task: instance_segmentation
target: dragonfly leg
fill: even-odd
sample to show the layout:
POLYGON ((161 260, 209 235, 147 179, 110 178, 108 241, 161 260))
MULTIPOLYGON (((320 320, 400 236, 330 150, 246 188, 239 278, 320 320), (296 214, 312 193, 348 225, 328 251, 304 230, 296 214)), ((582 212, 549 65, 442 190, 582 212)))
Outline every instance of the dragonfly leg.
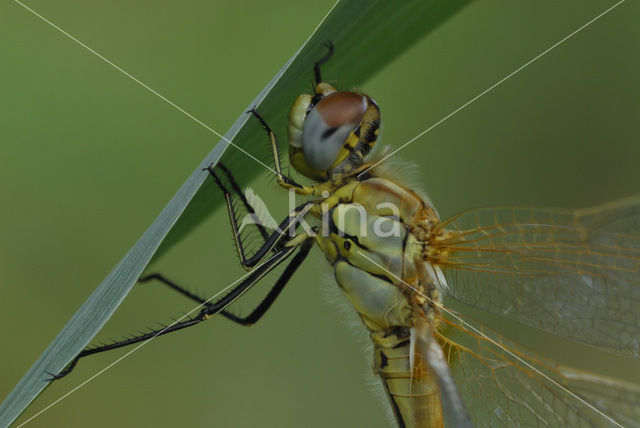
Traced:
MULTIPOLYGON (((284 286, 281 282, 286 283, 308 252, 312 243, 307 243, 313 238, 309 238, 301 244, 286 247, 252 271, 249 275, 218 301, 209 302, 189 293, 204 305, 198 314, 194 317, 135 337, 105 345, 85 349, 76 356, 65 369, 56 374, 48 373, 52 378, 48 380, 57 380, 69 374, 75 367, 80 359, 87 356, 123 347, 148 340, 198 324, 220 313, 250 289, 267 274, 286 259, 302 245, 300 250, 281 275, 274 287, 277 291, 271 290, 264 302, 246 318, 250 321, 254 311, 258 314, 257 319, 268 309, 284 286), (271 294, 273 299, 268 301, 271 294)), ((181 292, 187 291, 178 286, 173 288, 181 292)), ((242 318, 233 316, 236 318, 242 320, 244 324, 250 324, 242 318)))
POLYGON ((246 251, 239 232, 238 220, 231 192, 220 179, 211 165, 207 169, 218 186, 223 192, 237 250, 243 269, 250 270, 263 260, 271 251, 277 251, 282 244, 287 241, 298 226, 313 205, 313 201, 306 202, 296 208, 281 222, 276 230, 272 233, 261 247, 251 256, 247 256, 246 251))
MULTIPOLYGON (((140 283, 144 283, 155 280, 159 281, 161 283, 166 285, 174 290, 196 302, 206 306, 213 305, 208 300, 200 296, 181 286, 160 273, 152 273, 142 277, 137 281, 140 283)), ((243 320, 234 314, 226 310, 222 310, 220 314, 233 321, 243 324, 243 320)))
POLYGON ((207 300, 199 296, 165 277, 162 273, 153 273, 140 277, 138 280, 139 283, 145 283, 154 280, 156 280, 166 285, 182 294, 187 297, 201 304, 205 305, 209 304, 207 300))
POLYGON ((198 323, 208 318, 202 316, 202 310, 199 315, 193 318, 166 327, 162 329, 154 330, 144 334, 124 340, 105 345, 85 349, 78 354, 69 364, 64 370, 56 374, 49 372, 45 372, 51 376, 50 381, 59 379, 70 373, 75 367, 80 359, 87 356, 119 348, 152 339, 152 338, 185 328, 198 323))
POLYGON ((309 195, 314 194, 314 186, 304 186, 299 184, 292 178, 282 173, 279 149, 277 136, 255 108, 251 108, 247 113, 251 113, 257 119, 268 134, 271 144, 278 184, 287 189, 294 189, 299 194, 309 195))
POLYGON ((244 317, 237 316, 227 311, 222 313, 225 317, 241 325, 250 326, 258 322, 272 305, 286 285, 295 271, 296 271, 306 258, 314 243, 314 238, 308 238, 300 245, 300 249, 287 266, 267 295, 255 309, 248 315, 244 317))
POLYGON ((325 45, 329 51, 326 55, 317 61, 314 66, 314 74, 315 78, 316 86, 322 82, 320 67, 325 63, 333 56, 334 50, 334 46, 332 42, 328 41, 325 45))
MULTIPOLYGON (((255 214, 255 211, 253 207, 248 201, 244 193, 241 189, 232 173, 223 163, 219 162, 216 166, 223 171, 227 178, 230 184, 231 188, 235 193, 237 197, 239 197, 245 208, 249 214, 255 214)), ((264 226, 258 223, 253 224, 259 229, 265 243, 269 236, 269 233, 264 226)))

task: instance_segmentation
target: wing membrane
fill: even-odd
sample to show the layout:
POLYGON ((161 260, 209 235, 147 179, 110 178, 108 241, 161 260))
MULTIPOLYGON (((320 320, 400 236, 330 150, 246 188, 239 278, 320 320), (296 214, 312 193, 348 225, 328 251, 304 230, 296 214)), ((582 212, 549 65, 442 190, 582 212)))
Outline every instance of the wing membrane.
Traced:
POLYGON ((432 262, 443 267, 451 296, 463 302, 553 333, 628 356, 640 357, 640 198, 635 198, 594 208, 574 211, 521 208, 483 208, 467 211, 437 225, 431 242, 432 262))
POLYGON ((475 426, 565 427, 640 427, 640 388, 634 385, 556 365, 552 365, 524 351, 495 333, 484 329, 479 332, 468 329, 454 318, 447 315, 443 322, 446 326, 439 334, 456 383, 475 426), (541 372, 558 383, 561 387, 544 378, 541 372), (525 363, 533 365, 535 370, 525 363))

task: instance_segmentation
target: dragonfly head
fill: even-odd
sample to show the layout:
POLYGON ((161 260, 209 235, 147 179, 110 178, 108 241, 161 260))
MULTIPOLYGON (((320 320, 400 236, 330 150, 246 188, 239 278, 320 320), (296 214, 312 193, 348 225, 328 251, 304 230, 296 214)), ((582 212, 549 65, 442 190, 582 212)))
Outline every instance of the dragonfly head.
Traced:
POLYGON ((289 113, 288 137, 290 162, 297 171, 310 178, 317 180, 327 179, 331 174, 352 170, 362 164, 364 157, 374 145, 378 135, 380 123, 380 111, 375 102, 368 96, 360 93, 338 91, 329 84, 322 82, 316 86, 315 95, 305 94, 298 96, 289 113))

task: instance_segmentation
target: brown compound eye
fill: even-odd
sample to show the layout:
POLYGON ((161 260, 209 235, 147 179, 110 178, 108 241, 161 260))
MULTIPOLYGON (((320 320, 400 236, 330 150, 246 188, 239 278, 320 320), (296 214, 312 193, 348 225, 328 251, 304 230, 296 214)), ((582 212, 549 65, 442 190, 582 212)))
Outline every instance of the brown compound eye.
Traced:
POLYGON ((357 124, 361 119, 365 112, 367 106, 366 97, 356 93, 350 92, 335 92, 320 100, 315 107, 323 121, 328 126, 333 127, 337 127, 348 124, 357 124))
POLYGON ((320 100, 309 113, 303 125, 302 138, 302 146, 305 159, 309 166, 317 170, 324 171, 331 167, 336 160, 344 142, 353 128, 360 122, 368 106, 366 96, 351 92, 335 92, 320 100))

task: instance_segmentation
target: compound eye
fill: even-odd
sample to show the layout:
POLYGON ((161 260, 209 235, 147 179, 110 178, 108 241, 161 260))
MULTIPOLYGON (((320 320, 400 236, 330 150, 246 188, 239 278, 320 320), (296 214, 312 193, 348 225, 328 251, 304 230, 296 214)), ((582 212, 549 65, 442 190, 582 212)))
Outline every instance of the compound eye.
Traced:
POLYGON ((335 162, 342 146, 349 134, 360 122, 367 108, 367 100, 365 96, 351 92, 335 92, 320 100, 309 113, 303 125, 302 138, 303 153, 307 163, 311 168, 321 171, 329 169, 335 162))

